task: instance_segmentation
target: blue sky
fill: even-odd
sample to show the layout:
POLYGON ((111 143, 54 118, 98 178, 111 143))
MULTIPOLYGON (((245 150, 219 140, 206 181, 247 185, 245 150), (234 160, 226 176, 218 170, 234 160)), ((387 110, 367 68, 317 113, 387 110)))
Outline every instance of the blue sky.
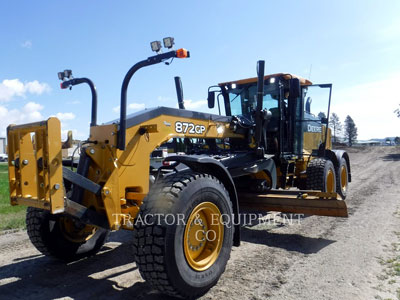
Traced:
POLYGON ((106 122, 119 116, 117 108, 120 100, 120 87, 125 73, 136 62, 152 55, 148 42, 168 36, 175 36, 176 48, 185 47, 191 51, 191 59, 175 60, 169 67, 162 64, 140 70, 132 80, 128 94, 131 110, 162 105, 176 107, 176 97, 173 76, 182 76, 185 98, 190 108, 206 111, 205 100, 208 86, 221 82, 255 76, 256 61, 263 58, 266 62, 266 73, 288 72, 308 77, 312 65, 311 80, 316 83, 333 82, 332 112, 337 112, 343 122, 347 114, 352 116, 358 126, 360 139, 400 135, 400 121, 393 112, 400 102, 398 90, 400 79, 400 1, 196 1, 1 1, 0 6, 0 135, 4 135, 8 123, 23 123, 43 119, 53 114, 61 118, 64 134, 67 129, 73 129, 77 139, 87 137, 90 114, 90 90, 85 86, 76 86, 71 90, 60 90, 57 72, 68 68, 72 69, 75 77, 83 76, 91 78, 96 84, 99 97, 98 122, 106 122))

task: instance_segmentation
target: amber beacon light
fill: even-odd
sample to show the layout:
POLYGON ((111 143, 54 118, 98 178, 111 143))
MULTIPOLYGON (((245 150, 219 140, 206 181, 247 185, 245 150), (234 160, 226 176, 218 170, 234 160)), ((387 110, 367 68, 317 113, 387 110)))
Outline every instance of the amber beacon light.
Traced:
POLYGON ((179 58, 189 58, 190 56, 190 52, 187 50, 183 48, 176 50, 176 57, 179 58))

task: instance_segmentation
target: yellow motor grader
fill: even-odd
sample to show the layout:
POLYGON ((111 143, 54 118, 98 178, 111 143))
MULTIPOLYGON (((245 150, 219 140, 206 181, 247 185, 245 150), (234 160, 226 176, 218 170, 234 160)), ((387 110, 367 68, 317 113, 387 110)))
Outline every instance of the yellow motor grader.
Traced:
POLYGON ((314 215, 347 217, 347 208, 344 201, 351 178, 349 157, 346 152, 332 150, 330 129, 328 128, 331 84, 314 85, 308 80, 286 73, 264 75, 264 61, 258 61, 258 77, 222 83, 208 89, 208 106, 213 109, 217 97, 220 114, 203 113, 184 109, 181 85, 176 81, 180 109, 164 107, 150 108, 127 116, 127 93, 129 82, 136 71, 143 67, 179 58, 190 57, 186 49, 172 50, 173 38, 166 38, 163 45, 169 50, 161 54, 161 42, 150 43, 157 54, 135 64, 124 77, 121 92, 120 119, 101 125, 97 124, 97 96, 93 82, 86 78, 73 78, 69 70, 59 73, 62 89, 86 82, 92 90, 92 114, 89 139, 81 142, 79 162, 62 159, 62 148, 71 147, 70 139, 62 144, 60 122, 55 116, 40 122, 21 125, 11 125, 7 128, 9 159, 9 187, 11 205, 28 205, 26 219, 28 235, 36 248, 44 254, 69 261, 97 253, 105 242, 110 231, 120 229, 133 230, 135 259, 143 278, 163 293, 184 298, 199 297, 215 285, 223 272, 230 256, 231 246, 240 246, 240 214, 246 207, 262 212, 275 211, 314 215), (157 167, 152 166, 150 158, 153 151, 169 141, 180 144, 185 153, 170 155, 157 167), (317 116, 312 113, 310 91, 313 87, 328 92, 328 113, 317 116), (220 113, 222 104, 226 113, 220 113))

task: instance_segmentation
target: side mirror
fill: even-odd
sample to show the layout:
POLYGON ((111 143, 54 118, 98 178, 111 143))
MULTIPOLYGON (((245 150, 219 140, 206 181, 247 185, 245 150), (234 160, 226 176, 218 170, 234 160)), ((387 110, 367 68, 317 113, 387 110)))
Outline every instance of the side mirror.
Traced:
POLYGON ((297 98, 300 96, 301 92, 300 80, 297 78, 291 78, 289 82, 289 97, 293 99, 293 98, 297 98))
POLYGON ((312 98, 310 97, 308 97, 306 101, 305 108, 306 108, 306 112, 310 114, 311 114, 311 108, 312 98))
POLYGON ((214 108, 215 104, 215 92, 213 91, 209 91, 208 93, 208 97, 207 99, 208 103, 208 107, 211 109, 212 108, 214 108))

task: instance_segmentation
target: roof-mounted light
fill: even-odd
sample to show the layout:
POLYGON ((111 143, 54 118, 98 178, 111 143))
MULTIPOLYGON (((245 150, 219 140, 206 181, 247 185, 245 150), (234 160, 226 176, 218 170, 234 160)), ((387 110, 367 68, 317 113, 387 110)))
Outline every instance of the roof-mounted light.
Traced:
POLYGON ((68 79, 72 78, 72 70, 65 70, 62 72, 58 72, 58 78, 61 80, 65 80, 66 78, 68 79))
POLYGON ((152 42, 151 43, 151 47, 152 51, 157 52, 159 52, 160 51, 162 46, 161 47, 161 42, 159 41, 154 41, 152 42))
POLYGON ((163 43, 165 48, 171 49, 174 45, 174 38, 172 37, 165 37, 167 38, 163 38, 163 43))

